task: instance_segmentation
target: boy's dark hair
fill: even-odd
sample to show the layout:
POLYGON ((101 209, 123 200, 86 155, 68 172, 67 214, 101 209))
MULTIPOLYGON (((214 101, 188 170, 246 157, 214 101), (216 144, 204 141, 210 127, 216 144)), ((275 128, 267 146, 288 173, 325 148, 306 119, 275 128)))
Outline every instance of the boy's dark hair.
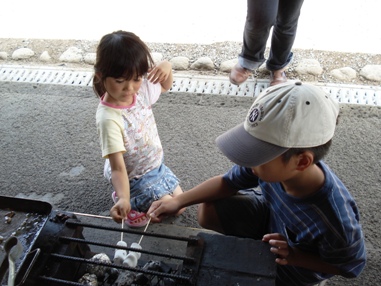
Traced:
POLYGON ((137 36, 133 33, 124 31, 116 31, 102 37, 97 48, 96 55, 96 62, 94 66, 95 74, 101 74, 101 79, 94 74, 93 81, 93 89, 97 96, 101 97, 106 91, 102 82, 108 77, 119 78, 125 78, 126 80, 130 80, 136 77, 140 77, 145 75, 153 64, 153 60, 151 56, 150 51, 146 44, 137 36))
POLYGON ((306 148, 291 148, 285 152, 282 156, 282 160, 285 164, 286 163, 290 160, 292 156, 301 154, 304 152, 309 151, 313 153, 314 155, 314 159, 313 163, 315 164, 319 161, 324 158, 324 157, 328 152, 332 142, 332 139, 326 143, 322 145, 316 147, 306 148))
MULTIPOLYGON (((308 148, 291 148, 285 152, 282 156, 282 160, 285 164, 286 163, 290 160, 292 156, 301 154, 304 152, 309 151, 313 153, 314 155, 314 159, 313 163, 315 164, 326 156, 332 143, 332 139, 326 143, 322 145, 314 147, 308 148)), ((340 113, 339 113, 336 119, 336 125, 340 124, 339 123, 340 117, 340 113)))

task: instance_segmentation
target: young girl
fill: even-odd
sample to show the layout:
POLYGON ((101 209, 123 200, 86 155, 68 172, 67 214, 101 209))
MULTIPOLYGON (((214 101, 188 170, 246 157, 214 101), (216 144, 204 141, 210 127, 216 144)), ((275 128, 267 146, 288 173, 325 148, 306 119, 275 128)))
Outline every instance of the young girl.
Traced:
MULTIPOLYGON (((155 66, 147 46, 134 33, 123 31, 116 31, 102 37, 97 49, 93 87, 94 91, 100 99, 96 115, 97 130, 100 137, 102 156, 106 159, 104 167, 104 174, 111 184, 114 191, 112 195, 114 204, 109 213, 115 221, 120 222, 123 218, 130 227, 141 227, 147 224, 148 220, 145 213, 149 208, 152 202, 156 200, 167 200, 182 193, 178 179, 163 162, 163 149, 159 137, 151 105, 157 101, 161 93, 170 90, 173 81, 172 66, 168 61, 162 61, 155 66)), ((182 209, 177 215, 181 213, 186 209, 182 209)))

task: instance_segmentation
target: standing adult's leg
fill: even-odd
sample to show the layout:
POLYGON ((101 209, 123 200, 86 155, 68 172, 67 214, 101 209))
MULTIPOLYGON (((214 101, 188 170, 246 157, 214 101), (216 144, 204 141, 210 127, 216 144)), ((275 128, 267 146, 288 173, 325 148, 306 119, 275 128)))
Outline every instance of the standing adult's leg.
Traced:
POLYGON ((232 83, 238 85, 244 82, 251 75, 252 71, 256 69, 265 61, 264 54, 270 30, 275 21, 278 9, 278 0, 247 0, 247 13, 243 36, 243 44, 241 52, 238 58, 238 62, 231 71, 229 78, 232 83))
POLYGON ((260 66, 265 61, 264 54, 269 35, 271 28, 275 23, 278 11, 279 0, 247 0, 247 14, 243 37, 243 44, 241 52, 239 56, 239 62, 241 66, 247 69, 254 70, 260 66))
POLYGON ((293 55, 291 51, 296 37, 298 21, 300 15, 300 11, 302 7, 304 0, 279 0, 279 6, 277 15, 273 30, 271 42, 271 47, 269 57, 266 64, 268 70, 273 71, 278 71, 283 69, 291 62, 293 55))

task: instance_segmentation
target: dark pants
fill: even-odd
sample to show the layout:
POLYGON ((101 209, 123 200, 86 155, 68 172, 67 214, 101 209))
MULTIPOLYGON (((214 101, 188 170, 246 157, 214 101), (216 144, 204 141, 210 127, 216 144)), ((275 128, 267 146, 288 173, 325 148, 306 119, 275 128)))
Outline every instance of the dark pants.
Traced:
POLYGON ((300 11, 304 0, 248 0, 247 13, 246 21, 244 30, 242 51, 239 56, 239 62, 242 67, 252 70, 256 69, 265 61, 264 54, 267 42, 271 28, 273 27, 270 52, 266 65, 268 70, 273 71, 281 69, 290 63, 293 55, 291 51, 296 36, 298 20, 300 15, 300 11))
POLYGON ((270 230, 270 212, 261 190, 255 189, 250 189, 248 190, 241 190, 236 195, 220 200, 214 202, 214 206, 225 234, 228 235, 261 240, 264 234, 268 234, 270 230))

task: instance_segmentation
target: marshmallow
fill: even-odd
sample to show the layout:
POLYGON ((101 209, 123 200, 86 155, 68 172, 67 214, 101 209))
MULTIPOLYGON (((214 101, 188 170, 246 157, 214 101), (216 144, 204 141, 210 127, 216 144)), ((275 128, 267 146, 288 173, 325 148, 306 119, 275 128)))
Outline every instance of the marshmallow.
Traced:
MULTIPOLYGON (((123 264, 124 265, 131 267, 133 267, 133 268, 137 266, 138 259, 141 257, 141 253, 140 252, 130 251, 129 252, 126 258, 124 259, 123 264)), ((132 243, 131 246, 131 248, 142 249, 142 247, 137 243, 132 243)))
MULTIPOLYGON (((122 265, 124 260, 126 259, 127 255, 127 251, 123 249, 117 249, 115 252, 114 259, 113 261, 115 264, 122 265)), ((119 241, 117 244, 119 246, 127 247, 127 243, 123 241, 119 241)))

